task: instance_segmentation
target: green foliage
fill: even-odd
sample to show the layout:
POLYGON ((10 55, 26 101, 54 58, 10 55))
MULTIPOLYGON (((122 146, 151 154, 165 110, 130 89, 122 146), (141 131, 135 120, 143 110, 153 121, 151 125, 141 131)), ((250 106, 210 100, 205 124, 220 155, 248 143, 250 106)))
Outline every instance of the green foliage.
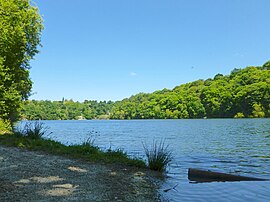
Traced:
POLYGON ((143 144, 143 145, 147 159, 148 165, 151 170, 153 170, 161 172, 165 171, 167 166, 172 160, 172 153, 169 149, 168 146, 170 145, 165 145, 165 141, 164 140, 159 142, 157 141, 153 141, 153 143, 150 149, 148 148, 143 144))
POLYGON ((25 101, 22 108, 21 115, 22 119, 33 120, 67 120, 90 119, 108 119, 110 110, 114 102, 108 101, 109 102, 103 101, 98 102, 96 101, 90 101, 86 100, 82 103, 78 102, 74 102, 73 100, 51 101, 38 101, 32 100, 34 101, 25 101))
POLYGON ((54 101, 25 101, 23 107, 22 114, 22 118, 30 120, 53 120, 80 119, 167 119, 208 118, 222 118, 245 117, 255 118, 264 117, 270 117, 270 72, 269 65, 269 61, 260 67, 249 67, 242 69, 235 69, 228 75, 217 74, 213 79, 199 80, 178 86, 171 90, 165 89, 151 93, 140 93, 129 98, 114 103, 110 101, 109 102, 85 101, 81 103, 70 100, 54 101), (243 114, 238 114, 240 112, 243 114))
POLYGON ((38 52, 37 48, 40 43, 40 37, 42 28, 42 21, 37 9, 36 7, 31 6, 28 0, 0 0, 0 118, 5 121, 8 121, 13 124, 18 118, 18 114, 22 101, 29 96, 32 85, 32 83, 29 77, 29 69, 30 67, 29 62, 38 52))
POLYGON ((233 117, 236 118, 245 118, 244 114, 239 112, 233 117))
POLYGON ((10 133, 10 132, 12 129, 10 123, 7 121, 3 121, 5 120, 0 119, 0 135, 8 133, 10 133))
POLYGON ((217 74, 214 79, 200 80, 178 86, 171 90, 166 89, 148 94, 141 93, 130 97, 129 99, 125 99, 114 104, 110 113, 110 118, 115 119, 168 119, 191 118, 201 118, 205 117, 210 118, 222 118, 245 117, 270 117, 270 71, 269 66, 270 62, 269 61, 261 67, 248 67, 244 69, 234 69, 228 77, 221 74, 217 74))
POLYGON ((252 117, 257 118, 263 118, 265 117, 265 113, 263 108, 261 104, 254 103, 253 106, 252 117))
POLYGON ((270 70, 270 61, 267 61, 262 67, 262 69, 266 70, 270 70))
POLYGON ((18 135, 19 135, 33 139, 40 139, 44 137, 45 135, 49 135, 50 133, 48 131, 48 127, 44 126, 44 123, 36 121, 37 122, 28 122, 24 125, 22 129, 15 129, 15 133, 18 135))

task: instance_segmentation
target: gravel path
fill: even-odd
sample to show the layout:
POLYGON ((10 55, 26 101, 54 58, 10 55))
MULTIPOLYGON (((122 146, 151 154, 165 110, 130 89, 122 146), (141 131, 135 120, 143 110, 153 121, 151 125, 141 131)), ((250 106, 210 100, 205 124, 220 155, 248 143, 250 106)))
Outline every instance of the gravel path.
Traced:
POLYGON ((146 170, 140 171, 135 168, 112 165, 95 164, 67 158, 59 156, 49 155, 43 153, 27 151, 16 148, 9 148, 0 146, 0 200, 3 201, 133 201, 159 201, 156 191, 157 187, 154 183, 153 179, 146 170))

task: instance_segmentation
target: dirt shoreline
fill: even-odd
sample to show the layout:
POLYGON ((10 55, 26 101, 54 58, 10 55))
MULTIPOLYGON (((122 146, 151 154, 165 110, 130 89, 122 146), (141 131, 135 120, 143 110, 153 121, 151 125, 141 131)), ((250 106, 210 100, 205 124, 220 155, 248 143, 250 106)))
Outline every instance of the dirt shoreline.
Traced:
POLYGON ((65 157, 42 153, 23 150, 17 148, 13 148, 0 146, 0 197, 1 201, 160 201, 157 191, 158 187, 157 182, 150 171, 126 166, 98 164, 96 163, 90 163, 75 159, 70 159, 65 157))

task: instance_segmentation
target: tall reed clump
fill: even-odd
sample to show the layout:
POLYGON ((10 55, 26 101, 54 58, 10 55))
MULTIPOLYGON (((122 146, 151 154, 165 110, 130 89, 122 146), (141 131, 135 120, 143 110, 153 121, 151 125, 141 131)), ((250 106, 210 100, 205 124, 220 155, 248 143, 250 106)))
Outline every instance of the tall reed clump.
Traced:
POLYGON ((37 122, 27 122, 22 129, 17 129, 15 130, 15 134, 20 135, 26 137, 28 137, 32 139, 42 139, 45 135, 49 135, 51 133, 48 133, 48 127, 44 126, 44 123, 36 121, 37 122))
POLYGON ((95 139, 91 138, 93 137, 88 137, 82 144, 82 146, 89 147, 96 147, 94 143, 95 143, 95 139))
POLYGON ((169 145, 167 145, 165 144, 165 140, 157 141, 154 140, 153 143, 150 148, 146 147, 146 146, 144 143, 143 145, 145 153, 147 158, 147 162, 150 169, 153 170, 161 172, 165 171, 168 164, 172 161, 173 157, 172 158, 172 153, 169 149, 169 145))

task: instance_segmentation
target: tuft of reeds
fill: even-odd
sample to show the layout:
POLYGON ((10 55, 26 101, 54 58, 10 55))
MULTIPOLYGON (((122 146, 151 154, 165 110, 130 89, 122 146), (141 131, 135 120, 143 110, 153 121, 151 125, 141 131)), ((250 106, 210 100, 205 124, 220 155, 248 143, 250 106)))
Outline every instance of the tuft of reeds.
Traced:
POLYGON ((49 135, 50 133, 48 131, 48 127, 45 126, 44 123, 37 121, 33 122, 27 122, 22 129, 17 129, 15 130, 15 134, 19 135, 33 139, 42 139, 45 135, 49 135))
POLYGON ((172 158, 172 153, 169 149, 169 145, 167 145, 165 144, 165 140, 161 140, 160 142, 156 140, 154 140, 153 143, 150 148, 146 147, 146 146, 144 143, 143 145, 145 153, 147 158, 147 162, 150 169, 153 170, 161 172, 165 171, 168 164, 172 161, 173 157, 172 158))
POLYGON ((82 146, 91 147, 97 147, 93 144, 95 143, 95 139, 91 138, 93 137, 88 137, 82 144, 82 146))

